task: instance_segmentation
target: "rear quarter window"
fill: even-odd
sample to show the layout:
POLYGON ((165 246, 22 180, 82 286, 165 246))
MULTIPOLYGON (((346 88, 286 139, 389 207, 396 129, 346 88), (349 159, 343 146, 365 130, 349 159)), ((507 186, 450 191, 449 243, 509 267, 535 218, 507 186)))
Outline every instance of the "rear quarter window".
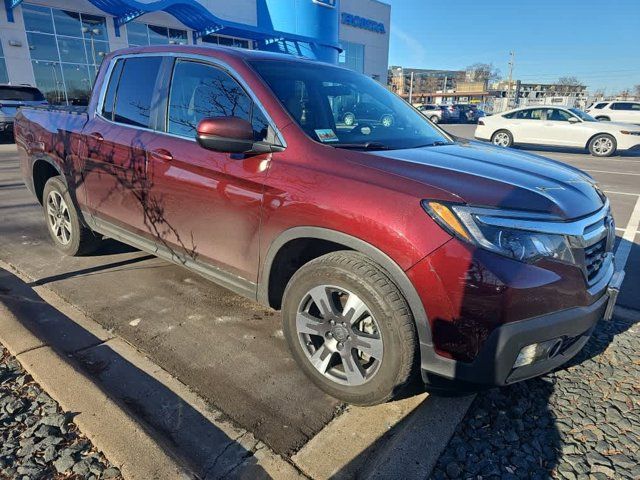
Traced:
POLYGON ((0 100, 11 101, 16 101, 31 102, 44 101, 45 99, 42 93, 37 88, 31 87, 7 86, 0 86, 0 100))

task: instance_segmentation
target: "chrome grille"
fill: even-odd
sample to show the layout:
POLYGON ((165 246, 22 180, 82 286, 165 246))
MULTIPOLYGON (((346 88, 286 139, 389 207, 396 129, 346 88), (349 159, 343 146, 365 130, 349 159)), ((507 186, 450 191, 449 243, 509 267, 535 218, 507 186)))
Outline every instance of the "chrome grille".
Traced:
POLYGON ((588 281, 591 281, 596 277, 604 263, 607 244, 607 239, 603 237, 603 239, 584 249, 585 259, 585 266, 588 281))

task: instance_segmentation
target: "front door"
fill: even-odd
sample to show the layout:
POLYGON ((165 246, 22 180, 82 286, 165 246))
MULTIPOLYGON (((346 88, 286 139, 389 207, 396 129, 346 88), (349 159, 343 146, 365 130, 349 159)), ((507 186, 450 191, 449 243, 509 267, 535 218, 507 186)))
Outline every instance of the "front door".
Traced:
POLYGON ((542 122, 543 127, 542 136, 539 141, 544 141, 546 145, 574 147, 579 146, 584 147, 588 139, 588 133, 582 126, 582 122, 574 115, 564 109, 554 108, 545 109, 545 118, 542 122), (574 124, 568 120, 573 117, 577 120, 574 124))
POLYGON ((156 207, 158 218, 157 240, 160 245, 188 261, 195 261, 206 268, 211 266, 252 282, 257 278, 259 234, 265 179, 272 154, 244 156, 210 151, 203 148, 195 141, 196 127, 200 120, 208 117, 231 116, 246 119, 254 125, 255 140, 265 140, 271 130, 265 116, 243 89, 228 73, 211 64, 186 59, 175 61, 168 97, 166 133, 157 135, 148 146, 147 154, 150 200, 156 207))

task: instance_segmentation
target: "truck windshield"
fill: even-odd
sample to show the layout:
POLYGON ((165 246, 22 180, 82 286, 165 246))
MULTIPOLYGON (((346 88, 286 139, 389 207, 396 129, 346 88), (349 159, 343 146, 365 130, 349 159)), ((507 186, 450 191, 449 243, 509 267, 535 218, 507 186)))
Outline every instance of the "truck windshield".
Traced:
POLYGON ((31 87, 7 86, 0 86, 0 100, 13 101, 24 101, 28 102, 35 101, 44 101, 45 99, 42 93, 38 89, 31 87))
POLYGON ((358 73, 328 65, 297 62, 260 60, 251 62, 253 67, 269 86, 286 110, 309 137, 316 141, 339 148, 371 150, 415 148, 453 143, 451 139, 432 126, 423 116, 403 100, 372 79, 358 73))

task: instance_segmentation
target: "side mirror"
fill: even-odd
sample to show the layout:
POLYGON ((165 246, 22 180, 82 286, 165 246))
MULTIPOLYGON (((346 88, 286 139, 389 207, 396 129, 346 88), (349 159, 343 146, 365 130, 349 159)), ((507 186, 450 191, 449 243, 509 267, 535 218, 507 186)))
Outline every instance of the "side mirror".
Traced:
POLYGON ((254 134, 252 126, 248 121, 237 117, 221 117, 205 118, 198 123, 196 139, 200 146, 210 150, 227 153, 248 154, 254 154, 275 152, 284 150, 284 148, 277 145, 273 145, 267 142, 254 141, 254 134))
POLYGON ((578 123, 581 121, 577 118, 572 116, 568 118, 568 122, 573 124, 578 123))

